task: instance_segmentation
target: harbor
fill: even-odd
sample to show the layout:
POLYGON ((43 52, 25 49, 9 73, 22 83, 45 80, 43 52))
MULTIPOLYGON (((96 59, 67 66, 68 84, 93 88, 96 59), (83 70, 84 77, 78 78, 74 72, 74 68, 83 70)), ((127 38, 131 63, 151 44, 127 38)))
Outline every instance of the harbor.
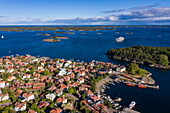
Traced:
MULTIPOLYGON (((120 113, 140 113, 132 108, 136 105, 134 103, 134 106, 130 105, 128 105, 132 107, 130 107, 124 106, 119 103, 120 101, 121 103, 122 99, 123 98, 117 97, 114 99, 113 99, 109 96, 106 95, 105 92, 106 89, 110 89, 110 87, 108 86, 112 85, 114 87, 118 86, 116 85, 122 84, 126 86, 127 87, 134 87, 142 89, 146 88, 159 89, 159 85, 156 85, 154 80, 150 77, 153 74, 149 73, 145 78, 143 77, 142 79, 137 77, 133 77, 129 75, 122 72, 114 71, 113 70, 111 75, 104 78, 96 83, 96 93, 101 96, 101 98, 105 99, 106 100, 115 107, 114 108, 114 109, 116 112, 121 111, 120 113), (115 84, 116 86, 114 86, 115 84)), ((132 104, 134 101, 131 103, 132 104)))

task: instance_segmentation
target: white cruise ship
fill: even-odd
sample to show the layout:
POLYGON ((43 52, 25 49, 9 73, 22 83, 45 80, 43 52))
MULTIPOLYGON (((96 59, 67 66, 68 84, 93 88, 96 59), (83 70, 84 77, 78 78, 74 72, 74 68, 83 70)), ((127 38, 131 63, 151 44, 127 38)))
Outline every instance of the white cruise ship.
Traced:
POLYGON ((122 37, 119 37, 118 39, 117 37, 115 41, 117 42, 121 42, 126 38, 122 37))

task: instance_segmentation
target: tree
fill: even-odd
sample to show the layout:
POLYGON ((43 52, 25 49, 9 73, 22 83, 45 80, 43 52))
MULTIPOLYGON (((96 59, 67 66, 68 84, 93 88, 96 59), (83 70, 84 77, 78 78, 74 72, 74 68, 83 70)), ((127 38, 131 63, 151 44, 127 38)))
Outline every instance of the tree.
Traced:
POLYGON ((53 108, 55 103, 53 102, 48 106, 51 108, 53 108))
POLYGON ((76 92, 75 88, 72 87, 68 89, 68 92, 71 93, 75 93, 76 92))
POLYGON ((84 92, 82 95, 82 99, 85 99, 86 95, 84 92))
POLYGON ((14 103, 17 99, 12 92, 9 92, 9 97, 10 97, 12 102, 14 103))
POLYGON ((143 69, 139 69, 135 72, 140 75, 141 75, 149 73, 149 72, 143 69))
POLYGON ((55 63, 57 60, 58 62, 58 58, 54 58, 55 63))
POLYGON ((130 63, 127 69, 130 73, 135 74, 136 74, 136 72, 139 68, 137 64, 135 63, 130 63))
POLYGON ((167 55, 159 54, 158 57, 158 64, 160 64, 166 67, 167 67, 169 63, 168 56, 167 55))
POLYGON ((50 75, 50 74, 49 70, 45 69, 47 70, 44 70, 43 75, 50 75))
POLYGON ((50 81, 47 83, 47 87, 51 87, 53 84, 54 83, 50 81))

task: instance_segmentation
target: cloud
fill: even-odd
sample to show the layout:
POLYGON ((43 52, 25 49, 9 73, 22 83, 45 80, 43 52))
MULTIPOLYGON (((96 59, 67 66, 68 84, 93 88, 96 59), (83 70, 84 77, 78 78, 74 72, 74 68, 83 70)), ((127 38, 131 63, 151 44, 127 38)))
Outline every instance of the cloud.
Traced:
POLYGON ((170 17, 170 12, 169 14, 170 10, 170 7, 161 7, 157 8, 154 8, 146 10, 132 12, 128 12, 120 14, 115 15, 120 19, 118 20, 122 20, 137 19, 143 19, 150 18, 150 20, 153 20, 153 18, 162 17, 170 17))
POLYGON ((68 19, 52 19, 44 20, 40 18, 34 19, 30 18, 10 19, 0 19, 0 24, 35 24, 48 25, 46 24, 53 25, 155 25, 153 24, 158 25, 160 24, 165 25, 170 25, 170 7, 160 7, 152 8, 150 7, 154 7, 154 5, 152 5, 148 6, 134 7, 134 9, 138 9, 136 10, 130 11, 126 11, 121 13, 104 16, 92 17, 80 17, 68 19), (138 10, 139 9, 144 9, 142 10, 138 10))
POLYGON ((48 21, 50 23, 64 23, 77 25, 78 24, 96 24, 94 23, 98 24, 97 23, 103 24, 101 23, 106 23, 114 21, 117 21, 119 19, 115 16, 109 16, 105 17, 92 17, 90 18, 80 17, 69 19, 59 19, 48 21))
POLYGON ((106 11, 101 11, 104 13, 112 13, 123 12, 127 11, 140 10, 152 8, 158 6, 157 2, 156 4, 144 6, 135 7, 124 9, 119 9, 106 11))

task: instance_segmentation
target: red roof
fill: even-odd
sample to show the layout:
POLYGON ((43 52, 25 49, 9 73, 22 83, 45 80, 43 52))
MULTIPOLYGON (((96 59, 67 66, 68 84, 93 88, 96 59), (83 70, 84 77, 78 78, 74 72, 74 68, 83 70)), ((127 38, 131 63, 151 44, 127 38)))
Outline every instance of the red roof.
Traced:
POLYGON ((55 108, 51 110, 50 113, 61 113, 62 111, 62 110, 58 108, 55 108))

